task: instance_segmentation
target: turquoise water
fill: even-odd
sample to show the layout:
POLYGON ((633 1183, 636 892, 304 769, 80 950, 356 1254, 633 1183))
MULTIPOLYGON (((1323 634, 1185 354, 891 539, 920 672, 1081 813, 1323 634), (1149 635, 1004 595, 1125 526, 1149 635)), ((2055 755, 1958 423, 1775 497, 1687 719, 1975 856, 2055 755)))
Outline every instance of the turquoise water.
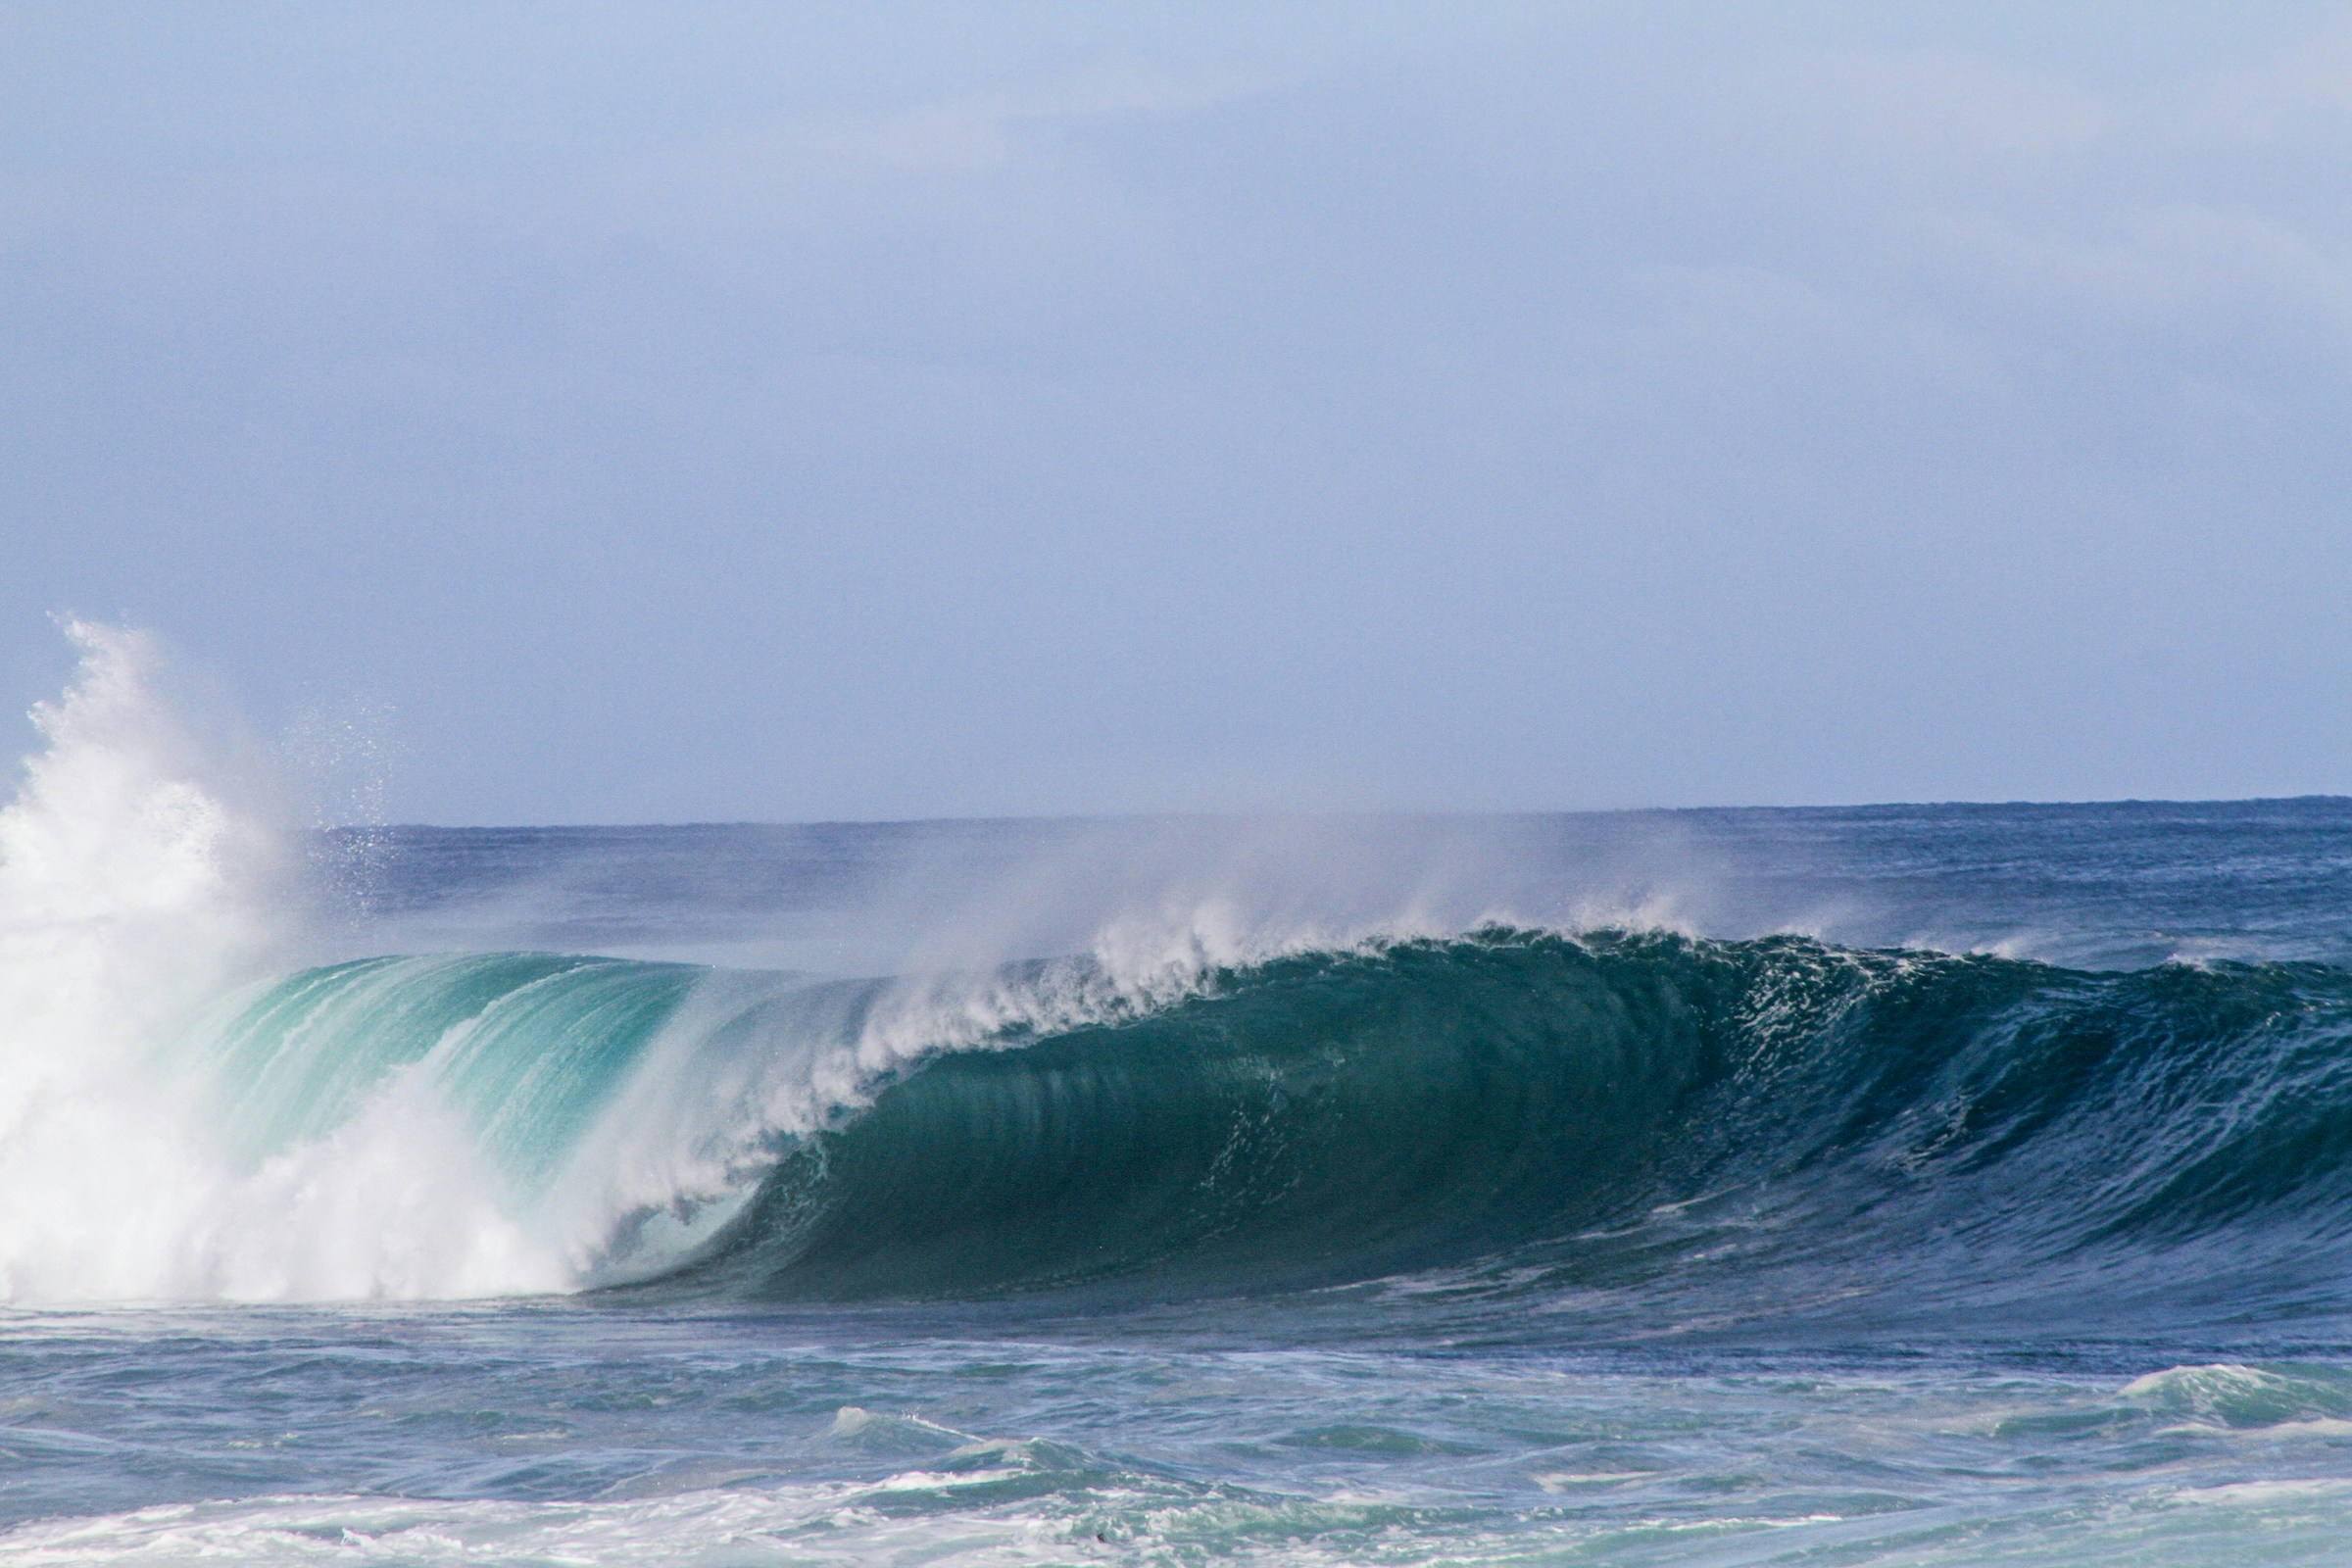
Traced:
POLYGON ((213 1183, 149 1255, 22 1279, 162 1281, 138 1291, 24 1290, 0 1319, 0 1558, 564 1562, 2333 1563, 2352 1552, 2352 802, 1966 808, 1298 824, 964 824, 827 829, 398 830, 318 840, 311 961, 242 982, 159 1034, 146 1058, 213 1183))

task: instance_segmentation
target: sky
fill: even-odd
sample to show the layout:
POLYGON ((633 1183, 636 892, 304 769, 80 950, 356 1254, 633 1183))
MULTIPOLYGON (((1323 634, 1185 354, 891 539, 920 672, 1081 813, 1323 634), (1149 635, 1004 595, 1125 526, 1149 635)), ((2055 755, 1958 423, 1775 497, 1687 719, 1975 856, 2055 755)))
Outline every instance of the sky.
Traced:
POLYGON ((67 678, 60 613, 151 627, 289 761, 329 815, 462 823, 792 819, 1289 808, 1498 809, 2352 793, 2352 6, 2285 3, 1286 4, 100 4, 16 0, 0 13, 0 701, 22 710, 67 678))

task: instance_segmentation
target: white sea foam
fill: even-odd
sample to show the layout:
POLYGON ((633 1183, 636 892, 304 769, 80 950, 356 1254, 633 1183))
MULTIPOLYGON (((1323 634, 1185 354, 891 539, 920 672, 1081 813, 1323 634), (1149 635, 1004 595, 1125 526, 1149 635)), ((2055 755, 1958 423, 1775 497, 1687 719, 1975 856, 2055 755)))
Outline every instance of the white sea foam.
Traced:
POLYGON ((81 663, 64 699, 33 710, 45 748, 27 761, 19 794, 0 813, 0 1298, 12 1301, 216 1297, 271 1298, 462 1295, 555 1287, 563 1270, 504 1215, 494 1180, 420 1079, 389 1085, 363 1116, 330 1138, 242 1172, 220 1151, 172 1054, 186 1018, 211 996, 285 961, 279 915, 292 905, 287 839, 214 765, 158 693, 158 648, 139 632, 72 622, 81 663))

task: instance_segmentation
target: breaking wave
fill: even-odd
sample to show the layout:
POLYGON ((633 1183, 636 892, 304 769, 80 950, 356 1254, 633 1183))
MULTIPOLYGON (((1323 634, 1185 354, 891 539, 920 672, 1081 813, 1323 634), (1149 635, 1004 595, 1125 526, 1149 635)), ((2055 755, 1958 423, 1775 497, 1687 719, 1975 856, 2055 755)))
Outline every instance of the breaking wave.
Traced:
POLYGON ((266 833, 199 786, 184 749, 159 743, 137 640, 82 627, 85 663, 0 831, 0 1295, 12 1299, 435 1298, 615 1289, 753 1299, 966 1299, 1034 1292, 1274 1295, 1381 1281, 1404 1290, 1705 1314, 1835 1300, 1897 1314, 1936 1304, 2095 1319, 2136 1300, 2193 1316, 2293 1314, 2340 1297, 2352 1201, 2352 974, 2323 964, 2179 966, 2097 974, 1998 956, 1845 950, 1791 936, 1724 943, 1666 933, 1511 928, 1267 947, 1199 919, 1151 944, 1115 932, 1086 956, 963 974, 860 981, 528 952, 383 956, 290 970, 264 915, 284 902, 266 833))
POLYGON ((233 1294, 479 1294, 662 1281, 664 1291, 760 1298, 953 1298, 1073 1287, 1130 1295, 1258 1294, 1449 1270, 1462 1288, 1757 1292, 1852 1280, 1916 1305, 2197 1251, 2201 1276, 2289 1262, 2314 1289, 2332 1278, 2352 1202, 2352 976, 2318 966, 2182 967, 2095 975, 1998 957, 1847 952, 1793 937, 1721 943, 1662 934, 1490 929, 1201 965, 1153 993, 1086 958, 923 981, 843 981, 532 953, 376 958, 299 972, 230 997, 176 1044, 173 1072, 250 1225, 335 1194, 332 1227, 296 1224, 283 1235, 327 1251, 212 1282, 233 1294), (450 1274, 386 1275, 394 1258, 450 1260, 450 1274))

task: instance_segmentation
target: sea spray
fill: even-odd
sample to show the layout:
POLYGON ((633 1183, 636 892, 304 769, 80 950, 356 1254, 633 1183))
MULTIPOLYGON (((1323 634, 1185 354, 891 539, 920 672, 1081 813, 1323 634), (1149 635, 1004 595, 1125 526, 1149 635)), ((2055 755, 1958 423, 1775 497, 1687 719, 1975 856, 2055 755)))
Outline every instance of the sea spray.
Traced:
POLYGON ((280 865, 275 838, 207 784, 201 752, 153 691, 158 650, 141 634, 75 621, 65 628, 80 652, 80 665, 65 697, 31 715, 47 747, 28 760, 16 798, 0 814, 0 1292, 8 1297, 165 1295, 203 1271, 199 1239, 214 1187, 198 1146, 154 1066, 172 1027, 217 988, 265 962, 272 947, 271 889, 280 865))
POLYGON ((297 936, 285 921, 302 904, 284 835, 231 787, 159 691, 160 652, 147 635, 76 621, 67 624, 81 661, 66 696, 32 714, 46 747, 27 760, 19 794, 0 814, 0 1296, 11 1301, 463 1294, 548 1287, 562 1280, 500 1214, 492 1174, 454 1132, 430 1083, 386 1083, 362 1113, 324 1139, 243 1171, 235 1166, 187 1050, 192 1019, 220 991, 283 962, 297 936))

